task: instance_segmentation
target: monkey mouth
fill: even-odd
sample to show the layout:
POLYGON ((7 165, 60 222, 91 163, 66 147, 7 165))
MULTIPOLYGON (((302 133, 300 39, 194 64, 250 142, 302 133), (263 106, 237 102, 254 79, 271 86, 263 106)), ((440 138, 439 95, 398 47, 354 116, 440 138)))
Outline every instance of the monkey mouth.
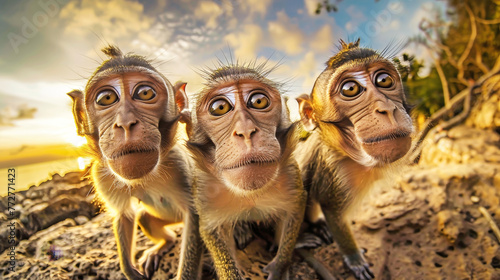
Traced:
POLYGON ((141 153, 145 154, 152 153, 156 152, 156 149, 152 148, 139 148, 134 147, 130 148, 126 148, 119 151, 114 152, 111 156, 110 159, 114 160, 127 155, 137 154, 141 153))
POLYGON ((256 165, 264 166, 265 165, 271 165, 277 163, 277 160, 271 159, 257 159, 252 158, 248 159, 242 160, 235 164, 224 168, 223 169, 227 170, 231 170, 247 166, 256 165))
POLYGON ((221 169, 220 175, 222 180, 242 192, 253 191, 268 186, 268 182, 272 181, 277 175, 279 171, 279 163, 278 159, 273 158, 268 155, 253 155, 249 157, 244 157, 239 161, 231 163, 221 169))
POLYGON ((399 138, 405 138, 410 136, 410 132, 406 131, 396 131, 382 136, 378 136, 369 138, 362 141, 364 145, 369 144, 374 144, 385 141, 398 139, 399 138))

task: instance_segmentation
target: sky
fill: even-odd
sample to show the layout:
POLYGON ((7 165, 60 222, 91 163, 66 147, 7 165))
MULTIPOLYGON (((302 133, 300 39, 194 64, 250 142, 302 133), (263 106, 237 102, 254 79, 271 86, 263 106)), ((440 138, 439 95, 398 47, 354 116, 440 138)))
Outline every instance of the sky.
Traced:
MULTIPOLYGON (((314 13, 319 0, 230 0, 150 1, 126 0, 107 1, 97 0, 11 0, 2 2, 0 16, 0 149, 18 149, 25 146, 65 143, 77 145, 83 141, 77 135, 71 111, 71 102, 66 93, 74 89, 83 89, 89 76, 106 57, 99 50, 108 44, 116 44, 125 52, 133 52, 155 60, 154 65, 173 83, 179 80, 187 81, 187 94, 196 93, 204 85, 198 69, 214 66, 217 60, 230 55, 240 61, 269 60, 270 65, 281 64, 270 77, 286 82, 286 94, 291 97, 292 118, 296 116, 293 97, 310 92, 315 79, 324 68, 325 62, 336 52, 339 39, 350 41, 360 37, 362 46, 381 50, 391 43, 400 43, 419 33, 418 24, 422 18, 431 16, 433 10, 444 7, 444 1, 390 0, 329 1, 338 7, 338 11, 329 13, 324 10, 318 15, 314 13)), ((423 50, 410 46, 399 51, 417 54, 419 58, 427 59, 423 50)))

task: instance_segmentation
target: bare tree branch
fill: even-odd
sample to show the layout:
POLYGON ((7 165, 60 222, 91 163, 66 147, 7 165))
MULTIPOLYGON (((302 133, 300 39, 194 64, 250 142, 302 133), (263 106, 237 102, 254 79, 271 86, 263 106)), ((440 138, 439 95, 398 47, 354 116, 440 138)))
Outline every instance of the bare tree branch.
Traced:
POLYGON ((485 19, 477 18, 477 16, 475 20, 480 23, 489 25, 498 24, 500 23, 500 18, 496 19, 487 20, 485 19))
POLYGON ((474 63, 483 73, 484 74, 488 73, 491 70, 483 63, 482 56, 482 51, 481 49, 477 44, 476 47, 474 63))
POLYGON ((465 120, 470 113, 473 98, 477 93, 476 91, 490 78, 496 75, 500 75, 500 57, 498 57, 495 66, 489 73, 481 77, 475 84, 456 95, 451 99, 449 108, 444 107, 433 114, 424 124, 424 128, 417 136, 408 158, 411 162, 416 163, 419 157, 423 147, 423 141, 428 134, 432 131, 438 130, 439 131, 449 129, 465 120), (446 118, 447 115, 457 109, 463 102, 465 102, 461 113, 440 125, 436 126, 438 122, 446 118))
POLYGON ((464 83, 467 84, 467 82, 464 77, 464 69, 465 71, 463 64, 470 54, 470 52, 474 44, 477 34, 477 29, 475 20, 475 16, 470 8, 466 3, 465 6, 467 13, 468 13, 471 24, 471 34, 466 48, 460 57, 457 63, 458 74, 457 77, 460 80, 464 83))
POLYGON ((440 41, 433 38, 428 30, 429 29, 428 27, 430 27, 437 28, 438 26, 430 22, 425 18, 424 18, 420 21, 419 25, 419 29, 424 33, 425 37, 437 47, 436 53, 440 54, 442 50, 446 53, 449 63, 456 67, 457 63, 453 56, 451 51, 449 47, 441 43, 440 41), (424 26, 425 23, 429 24, 429 26, 424 26))

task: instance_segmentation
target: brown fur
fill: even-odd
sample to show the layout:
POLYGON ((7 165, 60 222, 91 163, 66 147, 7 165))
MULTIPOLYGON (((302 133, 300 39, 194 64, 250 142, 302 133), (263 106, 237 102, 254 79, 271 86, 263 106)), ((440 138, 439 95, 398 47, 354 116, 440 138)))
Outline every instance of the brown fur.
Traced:
POLYGON ((191 178, 192 163, 182 145, 178 145, 175 137, 179 121, 188 122, 187 102, 184 90, 185 84, 177 84, 175 88, 144 57, 132 54, 124 55, 115 45, 102 49, 110 58, 99 67, 88 81, 85 92, 74 91, 69 94, 73 100, 73 110, 78 134, 86 137, 93 157, 92 178, 96 191, 115 216, 113 223, 121 269, 128 279, 148 279, 157 268, 160 255, 174 246, 175 234, 166 225, 182 221, 185 223, 182 246, 182 254, 178 272, 179 279, 195 279, 200 277, 201 241, 198 229, 198 217, 195 213, 191 195, 192 176, 191 178), (144 252, 139 262, 140 268, 135 265, 135 232, 138 223, 145 234, 157 244, 144 252), (143 100, 139 92, 143 89, 150 93, 143 100), (139 200, 140 206, 135 205, 139 200))
POLYGON ((347 264, 359 279, 370 279, 374 276, 357 246, 344 215, 353 204, 363 198, 374 182, 392 171, 390 167, 408 152, 411 142, 410 135, 413 129, 399 74, 392 63, 373 50, 359 47, 359 40, 348 44, 342 41, 340 51, 329 60, 325 69, 317 79, 311 94, 298 97, 302 123, 310 135, 303 138, 296 149, 296 157, 302 172, 304 186, 309 194, 306 216, 311 223, 320 229, 322 237, 331 243, 333 238, 337 242, 347 264))
POLYGON ((295 143, 295 130, 289 119, 288 112, 283 98, 276 87, 276 83, 269 81, 260 70, 231 64, 208 73, 207 87, 203 89, 197 99, 194 121, 194 133, 189 146, 199 167, 197 171, 194 197, 196 207, 200 215, 200 233, 214 260, 215 268, 220 279, 241 279, 234 253, 233 229, 238 222, 255 221, 270 223, 279 223, 282 230, 277 230, 277 239, 280 245, 276 256, 264 270, 269 273, 268 279, 280 279, 289 264, 304 212, 305 195, 296 162, 291 156, 295 143), (222 98, 234 107, 225 114, 220 116, 209 115, 208 110, 211 103, 222 98), (248 100, 257 91, 267 96, 270 103, 269 107, 259 110, 248 107, 248 100))

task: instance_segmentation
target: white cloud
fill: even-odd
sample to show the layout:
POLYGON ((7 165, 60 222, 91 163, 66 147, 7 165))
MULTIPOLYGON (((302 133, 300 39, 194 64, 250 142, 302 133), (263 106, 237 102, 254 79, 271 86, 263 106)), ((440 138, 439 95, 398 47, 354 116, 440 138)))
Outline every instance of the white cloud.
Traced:
POLYGON ((322 1, 316 0, 304 0, 305 7, 309 15, 314 16, 312 15, 316 15, 316 10, 318 6, 318 4, 322 1))
POLYGON ((261 16, 262 18, 266 15, 270 5, 272 1, 270 0, 242 0, 237 3, 240 5, 240 9, 246 13, 247 13, 249 18, 253 18, 257 14, 261 16))
POLYGON ((327 51, 331 49, 333 45, 334 41, 333 32, 330 24, 326 24, 316 32, 314 36, 310 41, 310 46, 315 50, 321 52, 327 51))
POLYGON ((235 48, 235 55, 240 58, 251 58, 256 57, 258 48, 259 48, 263 40, 263 32, 260 26, 252 24, 248 24, 243 27, 241 31, 229 34, 224 38, 230 45, 231 47, 235 48))
POLYGON ((350 32, 354 30, 364 22, 368 19, 366 17, 363 13, 359 8, 353 5, 351 5, 345 9, 345 12, 350 16, 350 20, 345 24, 346 29, 350 32))
POLYGON ((307 89, 311 89, 314 83, 316 78, 319 74, 318 67, 318 63, 316 60, 315 55, 313 51, 308 51, 305 55, 303 59, 298 63, 298 66, 295 71, 295 76, 298 78, 303 78, 302 86, 307 89))
POLYGON ((65 33, 73 38, 85 38, 93 32, 98 32, 107 40, 113 40, 125 37, 148 30, 153 22, 153 19, 143 14, 144 7, 138 2, 126 0, 109 1, 87 0, 71 1, 63 7, 60 13, 60 17, 65 22, 65 33))
POLYGON ((272 21, 268 23, 268 30, 272 40, 276 49, 284 51, 290 55, 294 55, 298 54, 303 51, 302 44, 304 40, 304 36, 301 30, 297 24, 293 24, 283 10, 277 13, 278 21, 272 21))
POLYGON ((218 19, 223 13, 223 11, 221 7, 217 4, 211 1, 201 1, 197 7, 196 6, 195 11, 194 13, 195 17, 205 22, 206 26, 210 28, 214 28, 217 27, 218 23, 218 19))
POLYGON ((400 28, 400 21, 398 20, 393 20, 389 25, 390 29, 397 30, 400 28))

